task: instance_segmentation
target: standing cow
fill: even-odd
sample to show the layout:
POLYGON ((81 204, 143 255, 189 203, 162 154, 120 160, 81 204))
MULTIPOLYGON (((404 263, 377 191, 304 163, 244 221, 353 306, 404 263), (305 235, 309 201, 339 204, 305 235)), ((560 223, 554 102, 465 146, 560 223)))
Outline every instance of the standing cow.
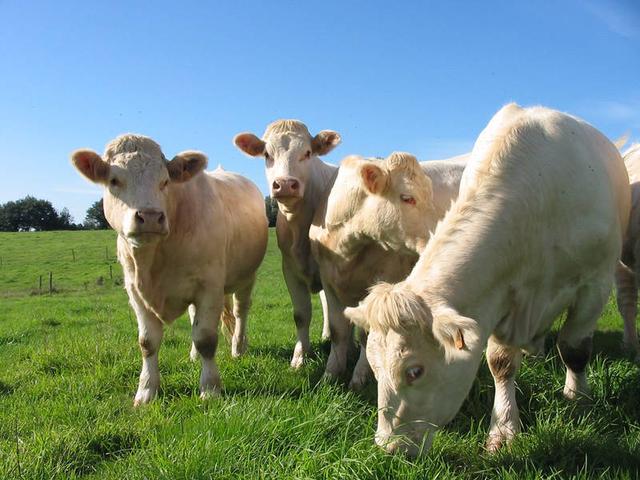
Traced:
POLYGON ((627 169, 631 185, 631 200, 632 204, 629 228, 624 242, 621 261, 616 272, 617 300, 619 310, 624 322, 624 345, 635 354, 636 362, 640 362, 640 348, 636 327, 638 288, 638 270, 640 266, 640 144, 634 144, 622 155, 627 169))
POLYGON ((118 257, 123 269, 128 296, 137 318, 143 362, 134 405, 150 402, 156 396, 159 385, 158 353, 165 324, 169 324, 189 308, 192 317, 192 339, 202 363, 200 383, 201 398, 220 392, 221 382, 215 359, 218 337, 218 322, 224 309, 225 295, 233 294, 233 313, 235 320, 232 348, 235 357, 246 349, 246 321, 257 270, 265 254, 267 241, 267 222, 261 193, 253 183, 239 175, 218 170, 212 173, 202 173, 207 164, 207 157, 202 153, 194 151, 181 152, 168 162, 158 144, 148 137, 128 134, 119 137, 108 144, 103 158, 94 151, 82 149, 72 153, 72 163, 87 179, 104 186, 104 215, 118 235, 117 243, 118 257))
POLYGON ((305 356, 311 351, 309 332, 312 310, 310 293, 320 293, 324 318, 323 337, 328 338, 328 317, 317 264, 310 253, 309 229, 316 210, 326 196, 335 177, 337 167, 323 162, 319 157, 328 153, 340 143, 341 137, 336 131, 324 130, 312 137, 304 124, 297 120, 279 120, 268 125, 262 139, 251 133, 240 133, 234 139, 235 145, 246 154, 253 157, 264 157, 271 197, 277 199, 278 209, 276 232, 278 244, 282 254, 282 268, 286 284, 292 301, 297 335, 297 340, 291 362, 291 367, 298 368, 303 364, 305 356))
MULTIPOLYGON (((368 289, 378 281, 396 282, 405 278, 417 260, 432 231, 457 196, 466 156, 440 161, 430 161, 419 164, 413 155, 396 152, 384 160, 368 159, 354 155, 343 159, 325 206, 319 208, 310 231, 313 253, 318 263, 331 319, 334 344, 327 365, 327 371, 334 376, 341 375, 346 368, 346 359, 351 337, 351 327, 344 315, 344 307, 357 305, 366 295, 368 289)), ((356 389, 362 387, 371 375, 364 348, 361 348, 361 355, 354 370, 350 387, 356 389)), ((361 335, 361 344, 366 345, 366 335, 361 335)))
POLYGON ((346 310, 347 318, 370 331, 366 352, 378 381, 378 425, 375 441, 389 451, 400 449, 413 456, 430 447, 436 429, 448 423, 460 408, 474 381, 484 347, 496 388, 487 448, 492 451, 509 442, 520 428, 514 381, 521 359, 521 350, 545 335, 558 315, 568 306, 569 311, 558 337, 559 352, 567 368, 564 395, 570 399, 588 391, 585 369, 591 353, 591 341, 596 322, 608 298, 629 216, 630 200, 627 174, 618 150, 597 130, 575 117, 541 107, 524 109, 512 103, 498 112, 478 138, 462 179, 459 197, 437 228, 407 280, 396 284, 378 284, 358 307, 346 310))

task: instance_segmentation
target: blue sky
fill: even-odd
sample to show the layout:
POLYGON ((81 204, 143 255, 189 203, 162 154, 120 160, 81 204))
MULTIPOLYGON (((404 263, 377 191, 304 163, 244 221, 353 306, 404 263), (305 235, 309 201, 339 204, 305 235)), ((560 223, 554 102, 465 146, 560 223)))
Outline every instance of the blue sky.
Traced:
POLYGON ((146 133, 160 143, 168 157, 184 149, 200 149, 209 155, 211 169, 219 164, 250 177, 266 192, 262 160, 245 158, 231 143, 235 133, 249 130, 261 135, 267 123, 279 118, 300 118, 314 132, 325 128, 340 131, 344 143, 326 158, 335 164, 348 153, 383 156, 394 150, 407 150, 426 160, 467 152, 494 112, 504 103, 543 104, 581 116, 614 139, 627 132, 640 141, 640 4, 639 0, 514 2, 510 1, 326 1, 110 2, 32 1, 0 0, 0 203, 30 194, 51 200, 57 208, 68 207, 77 221, 82 221, 87 207, 101 196, 100 189, 84 181, 69 164, 69 152, 87 146, 101 152, 108 141, 122 132, 146 133))

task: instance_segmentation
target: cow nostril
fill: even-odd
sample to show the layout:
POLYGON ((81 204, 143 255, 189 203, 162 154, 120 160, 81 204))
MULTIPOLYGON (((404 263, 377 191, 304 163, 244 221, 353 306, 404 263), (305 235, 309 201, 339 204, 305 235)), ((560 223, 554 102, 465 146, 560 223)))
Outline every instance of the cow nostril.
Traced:
POLYGON ((281 185, 276 181, 274 181, 272 185, 273 190, 276 191, 280 189, 281 187, 281 185))
POLYGON ((159 217, 158 218, 158 223, 162 224, 163 222, 164 224, 165 219, 165 215, 164 213, 160 213, 159 217))
POLYGON ((143 216, 139 213, 141 212, 136 212, 135 215, 135 220, 139 223, 143 224, 145 222, 143 216))
POLYGON ((291 189, 295 191, 296 190, 298 190, 299 186, 299 182, 295 180, 294 179, 291 183, 291 189))

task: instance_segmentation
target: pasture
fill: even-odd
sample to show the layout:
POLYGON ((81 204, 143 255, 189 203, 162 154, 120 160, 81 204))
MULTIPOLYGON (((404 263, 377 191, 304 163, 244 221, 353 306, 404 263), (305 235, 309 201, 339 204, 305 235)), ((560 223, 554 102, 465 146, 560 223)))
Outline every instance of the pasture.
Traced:
POLYGON ((523 431, 511 446, 492 456, 483 451, 493 400, 493 384, 485 363, 457 419, 438 434, 428 457, 414 461, 385 453, 373 444, 376 416, 375 385, 356 395, 341 385, 319 384, 328 348, 320 343, 321 314, 316 297, 312 337, 317 356, 298 372, 288 366, 294 342, 294 329, 289 300, 280 269, 280 257, 272 230, 267 257, 261 266, 249 322, 249 351, 241 360, 231 360, 228 343, 222 341, 217 357, 225 390, 221 397, 204 403, 198 399, 199 366, 189 362, 190 330, 186 315, 166 330, 160 353, 161 389, 157 402, 134 410, 132 404, 141 363, 135 320, 121 284, 121 270, 115 259, 115 234, 111 231, 0 234, 0 479, 61 478, 130 479, 155 478, 276 479, 473 478, 637 478, 640 474, 640 370, 621 349, 622 324, 613 301, 608 303, 594 340, 594 354, 588 374, 593 398, 574 405, 561 398, 565 372, 550 336, 547 340, 548 353, 544 359, 525 359, 517 383, 523 431), (48 291, 52 271, 52 294, 48 291))

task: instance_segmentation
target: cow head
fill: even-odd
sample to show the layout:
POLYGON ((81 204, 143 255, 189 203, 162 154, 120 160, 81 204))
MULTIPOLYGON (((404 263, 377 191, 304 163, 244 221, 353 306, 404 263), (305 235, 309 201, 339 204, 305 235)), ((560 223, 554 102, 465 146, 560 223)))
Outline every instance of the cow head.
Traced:
POLYGON ((400 450, 411 456, 426 453, 432 442, 436 430, 450 421, 459 410, 473 382, 483 351, 477 323, 440 303, 430 308, 423 297, 413 291, 406 281, 393 285, 384 283, 376 285, 358 307, 346 309, 345 314, 353 323, 369 331, 367 343, 367 356, 378 383, 378 423, 375 442, 390 452, 400 450))
POLYGON ((437 217, 433 201, 432 182, 421 168, 415 157, 407 153, 395 152, 383 160, 367 159, 357 156, 346 157, 341 163, 337 178, 331 191, 327 206, 326 223, 329 230, 344 227, 348 228, 350 239, 367 238, 379 244, 384 248, 398 252, 420 253, 437 221, 437 217))
POLYGON ((328 153, 341 142, 341 137, 337 132, 325 129, 312 138, 307 128, 302 122, 295 120, 278 120, 267 127, 262 139, 251 133, 239 133, 234 139, 234 143, 238 148, 249 156, 265 158, 266 174, 269 185, 271 198, 275 198, 278 202, 287 206, 292 206, 304 197, 305 188, 310 180, 313 162, 317 161, 317 157, 328 153))
POLYGON ((200 152, 186 151, 177 155, 170 161, 166 160, 158 144, 148 137, 128 134, 118 137, 107 145, 103 159, 99 154, 91 150, 83 149, 75 151, 71 158, 73 164, 87 179, 104 186, 104 205, 105 215, 112 228, 135 247, 159 240, 169 234, 173 206, 170 200, 173 184, 189 181, 207 166, 207 157, 200 152))

